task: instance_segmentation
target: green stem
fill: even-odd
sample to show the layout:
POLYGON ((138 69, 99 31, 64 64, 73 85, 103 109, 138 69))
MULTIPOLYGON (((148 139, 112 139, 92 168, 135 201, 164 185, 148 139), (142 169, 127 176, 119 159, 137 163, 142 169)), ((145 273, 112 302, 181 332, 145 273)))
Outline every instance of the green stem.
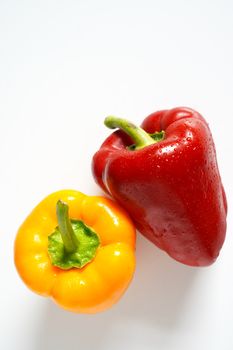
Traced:
POLYGON ((116 116, 109 116, 105 119, 104 123, 106 126, 112 129, 118 128, 122 130, 130 136, 134 142, 136 147, 134 148, 139 149, 149 145, 153 144, 156 142, 146 131, 141 128, 136 126, 132 123, 124 119, 115 117, 116 116))
POLYGON ((60 200, 57 202, 56 209, 56 213, 58 221, 58 225, 60 232, 65 248, 66 252, 72 253, 76 251, 78 243, 76 238, 69 218, 69 213, 68 215, 69 208, 67 204, 60 200))

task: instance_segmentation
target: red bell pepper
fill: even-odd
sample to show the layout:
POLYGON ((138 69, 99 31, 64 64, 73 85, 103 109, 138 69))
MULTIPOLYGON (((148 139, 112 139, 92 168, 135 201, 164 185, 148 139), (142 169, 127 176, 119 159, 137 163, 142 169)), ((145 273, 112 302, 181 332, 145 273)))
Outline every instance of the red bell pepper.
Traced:
POLYGON ((107 117, 105 121, 106 127, 122 129, 111 134, 102 145, 93 158, 92 167, 94 178, 99 185, 126 209, 133 219, 139 231, 157 246, 166 252, 174 259, 185 264, 193 266, 207 266, 214 262, 218 256, 225 238, 226 226, 227 203, 218 168, 214 143, 208 125, 203 117, 197 112, 188 108, 176 108, 169 110, 158 111, 148 116, 142 123, 142 129, 125 120, 114 117, 107 117))

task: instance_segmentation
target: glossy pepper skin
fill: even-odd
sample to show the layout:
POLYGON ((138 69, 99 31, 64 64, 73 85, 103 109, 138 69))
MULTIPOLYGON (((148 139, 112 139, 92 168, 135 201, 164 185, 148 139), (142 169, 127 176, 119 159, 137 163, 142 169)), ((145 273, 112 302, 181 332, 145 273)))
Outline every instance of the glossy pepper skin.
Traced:
POLYGON ((19 229, 15 243, 15 264, 19 274, 27 286, 36 293, 51 298, 60 306, 70 311, 81 313, 94 313, 106 310, 118 301, 127 288, 133 276, 135 265, 135 228, 127 214, 116 204, 112 200, 101 197, 87 196, 77 191, 71 190, 63 190, 52 194, 45 198, 31 213, 19 229), (52 233, 58 224, 56 213, 56 204, 60 199, 69 205, 69 217, 81 220, 98 234, 100 241, 100 245, 93 260, 80 269, 76 268, 65 270, 52 265, 48 252, 48 235, 52 233))
MULTIPOLYGON (((118 130, 109 136, 94 156, 92 166, 94 178, 99 185, 125 208, 133 219, 138 230, 153 243, 178 261, 191 266, 206 266, 212 264, 216 259, 224 242, 226 226, 227 203, 218 168, 214 143, 207 123, 199 113, 189 108, 180 107, 169 110, 158 111, 148 116, 142 123, 142 127, 147 133, 164 132, 163 138, 159 141, 134 150, 127 148, 135 142, 132 136, 128 136, 124 131, 118 130)), ((112 123, 111 128, 118 127, 112 123)))

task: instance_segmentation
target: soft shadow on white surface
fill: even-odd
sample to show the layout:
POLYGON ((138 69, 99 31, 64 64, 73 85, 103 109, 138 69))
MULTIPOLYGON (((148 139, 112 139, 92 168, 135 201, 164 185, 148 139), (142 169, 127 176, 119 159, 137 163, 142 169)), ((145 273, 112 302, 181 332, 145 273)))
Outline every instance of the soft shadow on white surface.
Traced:
POLYGON ((124 348, 127 342, 127 338, 135 336, 140 338, 140 329, 153 329, 155 334, 159 331, 165 334, 172 332, 178 325, 185 311, 185 307, 188 303, 191 289, 194 284, 198 269, 187 267, 175 262, 142 237, 139 236, 137 248, 137 270, 133 282, 121 301, 110 310, 106 312, 95 315, 82 315, 70 313, 59 309, 52 301, 48 300, 45 306, 44 314, 41 320, 41 327, 38 331, 38 338, 36 344, 36 350, 42 349, 47 350, 55 349, 59 350, 71 347, 84 350, 94 349, 96 350, 113 348, 110 344, 117 344, 124 348), (126 326, 128 330, 127 335, 123 332, 126 326), (124 339, 118 340, 123 336, 124 339))

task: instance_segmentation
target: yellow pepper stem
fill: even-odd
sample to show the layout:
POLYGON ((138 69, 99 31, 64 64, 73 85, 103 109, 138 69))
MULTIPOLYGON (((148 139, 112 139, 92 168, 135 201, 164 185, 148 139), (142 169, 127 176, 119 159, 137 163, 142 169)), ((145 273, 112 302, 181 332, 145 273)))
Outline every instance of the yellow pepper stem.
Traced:
POLYGON ((56 208, 56 212, 58 221, 58 225, 65 249, 68 253, 72 253, 76 251, 77 249, 78 243, 69 218, 69 209, 68 205, 64 202, 60 200, 57 203, 56 208))
POLYGON ((95 256, 97 249, 100 245, 100 241, 98 236, 92 229, 85 225, 83 221, 69 218, 69 207, 64 201, 59 200, 56 205, 56 211, 58 223, 58 227, 55 228, 55 231, 48 236, 48 252, 52 265, 53 265, 66 270, 74 267, 81 268, 91 261, 95 256))

